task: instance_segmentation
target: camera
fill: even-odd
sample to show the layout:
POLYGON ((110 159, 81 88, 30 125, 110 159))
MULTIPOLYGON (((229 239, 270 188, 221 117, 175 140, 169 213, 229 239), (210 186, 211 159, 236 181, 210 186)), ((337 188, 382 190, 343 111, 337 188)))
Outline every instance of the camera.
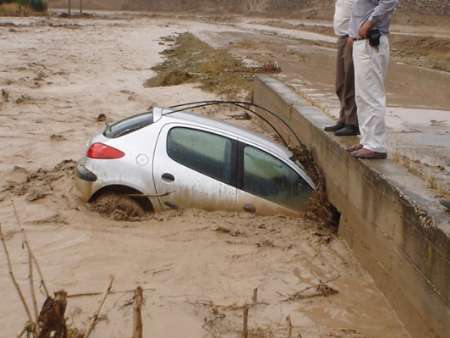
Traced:
POLYGON ((378 29, 374 29, 369 31, 367 37, 368 37, 370 46, 374 47, 378 47, 380 45, 380 41, 381 33, 378 29))

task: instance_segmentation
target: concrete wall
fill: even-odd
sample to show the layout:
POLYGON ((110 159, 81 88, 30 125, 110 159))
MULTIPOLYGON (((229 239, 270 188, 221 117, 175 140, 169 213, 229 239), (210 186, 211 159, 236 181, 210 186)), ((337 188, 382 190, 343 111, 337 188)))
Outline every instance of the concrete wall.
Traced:
POLYGON ((356 138, 338 138, 324 132, 322 127, 333 122, 329 117, 306 101, 280 82, 267 76, 257 76, 254 89, 254 102, 276 113, 287 121, 302 141, 312 152, 315 159, 325 174, 328 193, 330 201, 341 213, 339 233, 353 250, 362 264, 371 274, 379 287, 386 296, 411 334, 415 338, 446 338, 450 336, 450 226, 449 218, 424 183, 390 160, 372 161, 364 161, 353 159, 345 149, 349 144, 358 143, 356 138))

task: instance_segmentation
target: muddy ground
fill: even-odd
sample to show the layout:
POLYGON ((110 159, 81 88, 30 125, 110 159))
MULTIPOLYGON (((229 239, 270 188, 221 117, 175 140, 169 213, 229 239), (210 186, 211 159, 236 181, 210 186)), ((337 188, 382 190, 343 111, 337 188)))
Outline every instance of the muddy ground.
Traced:
MULTIPOLYGON (((163 51, 173 46, 173 42, 163 38, 188 31, 214 47, 227 47, 233 53, 241 55, 245 64, 263 64, 277 59, 285 72, 279 75, 293 81, 297 70, 310 81, 314 78, 302 60, 317 62, 331 57, 333 51, 311 48, 311 43, 293 39, 289 40, 293 47, 287 46, 285 37, 270 38, 265 32, 249 31, 245 27, 179 19, 123 15, 116 13, 111 17, 66 20, 57 18, 8 18, 0 20, 0 91, 0 136, 3 147, 0 163, 0 217, 20 284, 26 286, 27 263, 11 204, 13 198, 51 290, 65 289, 70 294, 103 291, 110 274, 116 275, 114 290, 125 291, 140 285, 145 289, 144 333, 146 337, 236 337, 240 336, 242 306, 250 302, 253 289, 258 287, 260 303, 250 309, 250 337, 287 337, 288 328, 286 318, 290 314, 294 327, 292 337, 409 337, 389 304, 343 242, 328 230, 311 221, 278 216, 258 217, 246 214, 189 210, 157 214, 138 222, 115 221, 99 215, 78 200, 72 180, 73 162, 83 155, 85 141, 104 126, 105 121, 97 122, 98 115, 104 113, 108 122, 145 110, 154 105, 167 106, 188 101, 216 98, 218 94, 203 91, 196 83, 159 87, 143 86, 157 74, 151 69, 165 60, 163 51), (321 282, 339 292, 331 295, 318 292, 321 282), (291 54, 295 57, 300 68, 291 68, 285 58, 291 54)), ((123 337, 131 334, 131 292, 110 295, 93 337, 123 337)), ((6 270, 4 256, 0 254, 0 337, 13 337, 23 326, 25 316, 6 270)), ((68 316, 71 325, 83 328, 96 307, 97 297, 69 298, 68 316)), ((330 90, 331 82, 320 73, 315 77, 314 88, 330 90)), ((441 98, 435 105, 446 106, 449 98, 439 96, 436 89, 429 94, 441 98)), ((398 88, 394 97, 401 101, 402 94, 413 98, 415 93, 405 92, 398 88)), ((229 111, 223 110, 216 117, 233 120, 229 111)), ((442 80, 438 75, 433 80, 438 89, 442 80)), ((257 128, 251 120, 245 123, 249 128, 257 128)), ((326 60, 323 72, 332 66, 326 60)))

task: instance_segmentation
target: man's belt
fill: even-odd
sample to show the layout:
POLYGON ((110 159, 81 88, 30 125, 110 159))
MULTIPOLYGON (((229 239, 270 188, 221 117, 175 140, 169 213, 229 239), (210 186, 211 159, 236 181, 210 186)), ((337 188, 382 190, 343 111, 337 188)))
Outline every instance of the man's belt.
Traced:
POLYGON ((369 31, 366 38, 354 38, 355 41, 364 40, 368 39, 369 40, 369 44, 373 47, 378 47, 380 44, 380 39, 383 34, 377 29, 374 29, 369 31))

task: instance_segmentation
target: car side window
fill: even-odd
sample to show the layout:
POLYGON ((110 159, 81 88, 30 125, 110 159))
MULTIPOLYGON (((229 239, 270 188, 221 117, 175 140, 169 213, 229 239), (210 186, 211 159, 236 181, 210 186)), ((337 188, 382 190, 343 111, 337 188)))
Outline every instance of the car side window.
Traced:
POLYGON ((243 152, 243 173, 242 190, 255 195, 292 209, 301 210, 306 206, 307 201, 312 189, 307 182, 290 167, 282 161, 267 153, 251 146, 245 146, 243 152))
POLYGON ((211 133, 193 129, 180 127, 175 127, 169 131, 167 139, 167 152, 170 158, 177 162, 203 174, 211 177, 229 185, 233 185, 232 160, 232 154, 233 142, 231 139, 211 133))

